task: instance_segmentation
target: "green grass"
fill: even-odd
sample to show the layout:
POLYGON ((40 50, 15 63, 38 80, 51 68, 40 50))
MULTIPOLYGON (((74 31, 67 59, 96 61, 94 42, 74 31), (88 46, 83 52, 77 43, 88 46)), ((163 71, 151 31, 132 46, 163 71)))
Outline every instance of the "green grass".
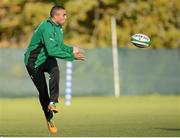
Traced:
MULTIPOLYGON (((63 137, 68 136, 70 137, 73 136, 79 137, 84 136, 94 137, 98 136, 107 137, 121 136, 122 137, 126 136, 131 137, 144 137, 149 136, 153 137, 155 136, 160 137, 172 136, 170 137, 177 136, 176 137, 180 136, 180 96, 144 96, 142 97, 123 97, 119 98, 109 97, 73 97, 72 105, 70 107, 66 107, 63 100, 61 102, 58 106, 60 109, 60 113, 55 116, 55 121, 57 126, 59 130, 58 134, 53 136, 63 137)), ((19 99, 0 99, 0 136, 49 136, 44 116, 37 98, 23 98, 19 99)))

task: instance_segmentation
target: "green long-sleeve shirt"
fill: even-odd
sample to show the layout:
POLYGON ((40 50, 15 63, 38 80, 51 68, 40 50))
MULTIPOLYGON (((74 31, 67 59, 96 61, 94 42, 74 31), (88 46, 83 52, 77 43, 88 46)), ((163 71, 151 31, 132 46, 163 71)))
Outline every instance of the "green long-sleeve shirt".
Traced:
POLYGON ((25 54, 24 61, 26 65, 32 66, 36 68, 38 67, 45 62, 48 57, 53 57, 63 59, 68 61, 72 61, 74 60, 73 49, 72 47, 64 44, 63 37, 63 31, 62 27, 54 23, 51 19, 52 18, 48 18, 48 19, 42 22, 34 32, 32 38, 28 47, 25 54))

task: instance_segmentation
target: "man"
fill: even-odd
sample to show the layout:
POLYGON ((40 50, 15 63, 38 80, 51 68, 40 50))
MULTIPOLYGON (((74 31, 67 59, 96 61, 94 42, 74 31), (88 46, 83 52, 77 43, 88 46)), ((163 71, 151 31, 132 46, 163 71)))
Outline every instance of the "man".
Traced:
POLYGON ((72 47, 65 44, 64 45, 63 38, 63 31, 62 26, 63 26, 65 22, 67 17, 66 14, 66 10, 61 6, 55 5, 57 6, 52 7, 51 11, 50 12, 50 17, 39 25, 34 32, 32 38, 25 54, 25 56, 24 61, 28 72, 39 93, 39 99, 46 118, 48 126, 49 131, 52 133, 56 133, 57 129, 54 123, 53 118, 53 113, 57 113, 59 111, 58 110, 55 104, 58 102, 59 90, 59 70, 56 58, 59 58, 67 61, 80 60, 84 60, 85 58, 83 52, 77 47, 72 47), (44 72, 47 72, 49 75, 49 93, 48 95, 48 91, 45 77, 44 72))

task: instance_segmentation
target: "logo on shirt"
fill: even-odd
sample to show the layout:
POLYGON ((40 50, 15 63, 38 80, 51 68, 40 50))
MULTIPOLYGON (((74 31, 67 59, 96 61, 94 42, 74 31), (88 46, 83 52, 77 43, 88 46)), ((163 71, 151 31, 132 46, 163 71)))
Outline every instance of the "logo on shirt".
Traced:
POLYGON ((54 41, 54 39, 52 38, 49 39, 52 41, 54 41))

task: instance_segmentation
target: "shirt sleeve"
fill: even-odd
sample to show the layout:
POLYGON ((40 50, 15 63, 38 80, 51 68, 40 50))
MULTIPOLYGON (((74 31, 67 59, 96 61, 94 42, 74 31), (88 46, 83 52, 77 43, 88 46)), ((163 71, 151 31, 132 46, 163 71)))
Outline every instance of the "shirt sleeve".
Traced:
POLYGON ((73 47, 69 45, 63 43, 62 42, 61 47, 63 50, 64 51, 69 53, 73 53, 73 47))
POLYGON ((67 47, 63 44, 63 41, 61 45, 62 45, 64 46, 59 46, 58 42, 54 39, 54 34, 53 29, 47 28, 49 29, 44 29, 43 34, 43 40, 45 44, 46 50, 47 48, 48 55, 54 57, 62 59, 69 61, 73 61, 74 59, 73 48, 67 47))

